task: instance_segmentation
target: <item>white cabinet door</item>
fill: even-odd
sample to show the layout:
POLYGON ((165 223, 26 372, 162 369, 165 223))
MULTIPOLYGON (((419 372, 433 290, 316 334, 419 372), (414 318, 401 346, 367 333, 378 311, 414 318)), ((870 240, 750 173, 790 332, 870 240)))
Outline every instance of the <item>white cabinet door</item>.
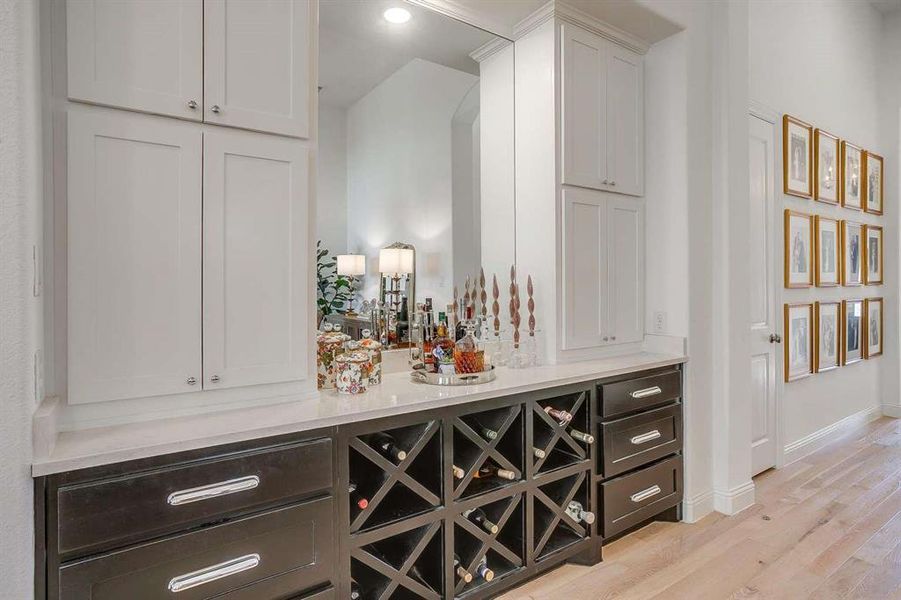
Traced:
POLYGON ((204 259, 203 272, 204 294, 204 389, 210 389, 306 379, 312 338, 310 334, 309 291, 312 284, 309 210, 310 192, 308 149, 299 141, 246 132, 222 130, 204 133, 204 259))
POLYGON ((200 0, 67 0, 67 21, 68 95, 70 99, 197 120, 202 119, 203 87, 203 8, 200 0))
POLYGON ((310 81, 315 2, 308 0, 204 0, 204 74, 205 94, 204 117, 206 122, 300 137, 309 137, 310 81))
POLYGON ((606 76, 608 44, 605 40, 585 30, 565 23, 561 26, 562 96, 562 160, 563 168, 562 183, 598 189, 605 187, 608 181, 607 142, 607 85, 606 76))
POLYGON ((605 344, 608 327, 608 315, 607 296, 608 291, 607 208, 603 196, 597 192, 570 188, 563 190, 563 311, 563 333, 562 350, 596 347, 605 344))
POLYGON ((608 42, 607 65, 607 158, 609 182, 608 189, 620 193, 643 196, 643 65, 641 56, 614 44, 608 42))
POLYGON ((642 341, 644 333, 643 319, 644 259, 644 234, 643 211, 641 201, 609 195, 606 200, 607 216, 607 228, 605 238, 608 250, 608 279, 606 290, 609 315, 609 343, 623 344, 642 341))
POLYGON ((186 392, 201 388, 201 170, 202 134, 196 125, 144 115, 70 112, 68 119, 68 403, 73 404, 186 392))

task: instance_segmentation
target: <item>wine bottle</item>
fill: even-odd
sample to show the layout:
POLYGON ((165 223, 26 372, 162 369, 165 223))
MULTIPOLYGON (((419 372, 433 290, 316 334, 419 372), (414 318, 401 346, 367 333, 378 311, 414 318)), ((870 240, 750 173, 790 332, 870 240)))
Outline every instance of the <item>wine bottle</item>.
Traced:
POLYGON ((584 432, 574 429, 570 429, 569 434, 575 439, 579 441, 583 442, 587 444, 592 444, 595 440, 594 436, 584 432))
POLYGON ((405 451, 400 449, 397 445, 394 439, 389 433, 379 432, 371 435, 370 440, 378 451, 387 457, 397 461, 401 461, 405 459, 407 455, 405 451))
POLYGON ((544 409, 547 414, 553 418, 559 421, 562 426, 570 422, 573 418, 572 414, 564 410, 559 410, 547 405, 544 409))
POLYGON ((465 471, 461 468, 455 465, 452 465, 452 469, 453 475, 456 479, 463 479, 465 476, 465 471))
POLYGON ((499 529, 496 524, 489 520, 483 509, 479 508, 475 508, 463 512, 463 516, 473 522, 480 526, 488 532, 495 535, 499 529))
POLYGON ((479 468, 473 475, 474 478, 482 478, 495 477, 511 481, 515 481, 517 477, 515 472, 510 470, 500 468, 496 466, 486 464, 479 468))
POLYGON ((467 571, 462 565, 462 562, 459 556, 455 553, 453 558, 454 562, 454 566, 456 575, 466 583, 470 583, 473 578, 472 574, 467 571))
POLYGON ((349 493, 351 501, 361 510, 367 508, 369 501, 359 492, 355 483, 350 483, 349 489, 349 493))
POLYGON ((362 594, 360 586, 357 581, 352 579, 351 582, 351 587, 350 596, 351 600, 359 600, 362 598, 362 594))
POLYGON ((536 459, 544 459, 546 456, 546 452, 540 448, 534 447, 533 449, 533 453, 536 459))
POLYGON ((487 556, 482 558, 482 559, 476 569, 476 574, 487 582, 493 581, 494 576, 494 572, 488 567, 487 562, 487 556))
POLYGON ((568 505, 566 511, 575 521, 580 522, 584 521, 587 524, 592 524, 595 520, 595 514, 584 510, 580 502, 576 501, 571 501, 568 505))
POLYGON ((480 431, 483 437, 490 441, 496 439, 498 436, 498 432, 490 428, 482 426, 480 427, 480 431))

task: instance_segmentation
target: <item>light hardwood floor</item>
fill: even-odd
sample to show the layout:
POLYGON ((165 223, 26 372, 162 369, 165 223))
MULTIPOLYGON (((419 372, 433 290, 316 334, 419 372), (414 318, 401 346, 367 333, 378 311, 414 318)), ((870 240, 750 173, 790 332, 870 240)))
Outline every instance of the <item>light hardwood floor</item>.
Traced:
POLYGON ((755 478, 758 504, 733 517, 711 514, 695 524, 655 523, 603 548, 604 562, 591 568, 566 565, 503 595, 502 600, 693 599, 767 598, 790 599, 901 599, 901 420, 884 417, 849 433, 812 455, 781 470, 771 470, 755 478))

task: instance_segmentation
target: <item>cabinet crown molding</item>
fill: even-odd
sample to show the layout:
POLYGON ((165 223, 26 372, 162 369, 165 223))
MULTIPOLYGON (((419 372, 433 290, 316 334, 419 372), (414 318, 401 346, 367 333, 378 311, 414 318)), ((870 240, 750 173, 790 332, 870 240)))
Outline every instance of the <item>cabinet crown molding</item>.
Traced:
POLYGON ((647 53, 650 47, 649 43, 623 30, 602 21, 577 8, 559 0, 551 0, 513 27, 513 39, 518 40, 551 19, 555 18, 560 21, 567 22, 579 26, 628 49, 643 55, 647 53))

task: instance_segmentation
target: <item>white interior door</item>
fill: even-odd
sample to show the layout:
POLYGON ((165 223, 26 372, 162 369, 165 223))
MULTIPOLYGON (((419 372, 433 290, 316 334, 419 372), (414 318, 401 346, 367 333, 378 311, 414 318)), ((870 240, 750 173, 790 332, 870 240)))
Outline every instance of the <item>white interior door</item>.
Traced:
POLYGON ((775 182, 776 130, 773 122, 749 115, 750 227, 750 329, 751 347, 750 362, 752 389, 752 472, 757 474, 776 465, 777 447, 777 419, 776 410, 779 328, 776 292, 775 253, 777 238, 775 211, 775 182))
POLYGON ((308 292, 311 279, 309 264, 309 151, 301 142, 281 137, 223 129, 204 133, 203 337, 204 389, 210 389, 304 380, 308 375, 307 368, 312 338, 309 334, 308 292))

